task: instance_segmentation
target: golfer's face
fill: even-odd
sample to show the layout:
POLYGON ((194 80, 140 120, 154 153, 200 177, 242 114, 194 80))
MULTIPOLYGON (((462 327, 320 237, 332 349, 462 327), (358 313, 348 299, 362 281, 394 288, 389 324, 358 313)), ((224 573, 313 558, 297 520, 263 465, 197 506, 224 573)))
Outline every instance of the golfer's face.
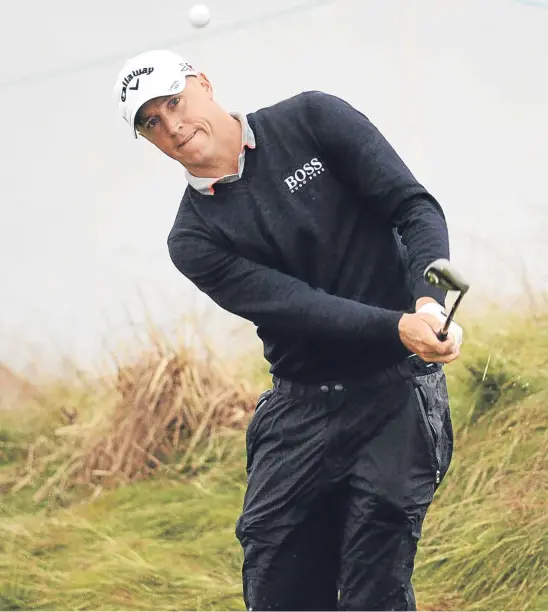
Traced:
POLYGON ((146 103, 139 112, 142 122, 138 129, 141 134, 166 154, 186 166, 197 166, 206 163, 212 152, 213 145, 212 120, 215 109, 212 99, 212 91, 209 82, 204 78, 193 78, 187 77, 187 83, 183 92, 175 95, 156 98, 146 103))

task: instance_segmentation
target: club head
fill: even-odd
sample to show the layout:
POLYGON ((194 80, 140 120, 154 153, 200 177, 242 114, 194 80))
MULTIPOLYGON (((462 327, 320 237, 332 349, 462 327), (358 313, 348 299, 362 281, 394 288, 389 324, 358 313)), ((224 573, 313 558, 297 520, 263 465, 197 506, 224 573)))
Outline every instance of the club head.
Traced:
POLYGON ((446 259, 438 259, 431 263, 426 269, 424 273, 424 277, 427 282, 433 286, 448 290, 459 291, 463 294, 468 291, 469 285, 457 271, 451 263, 446 259))

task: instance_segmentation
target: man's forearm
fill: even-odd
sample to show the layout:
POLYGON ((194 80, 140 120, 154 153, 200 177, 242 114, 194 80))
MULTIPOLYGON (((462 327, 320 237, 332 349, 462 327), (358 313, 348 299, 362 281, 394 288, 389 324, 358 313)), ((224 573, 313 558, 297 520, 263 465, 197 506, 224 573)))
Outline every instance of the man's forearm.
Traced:
POLYGON ((449 243, 447 226, 441 209, 435 199, 427 194, 423 194, 403 201, 393 218, 407 250, 409 269, 413 291, 414 300, 429 297, 443 305, 447 291, 430 285, 424 278, 424 271, 429 264, 440 258, 449 258, 449 243))
POLYGON ((251 321, 257 326, 262 325, 288 333, 315 338, 353 343, 376 342, 401 346, 397 324, 404 313, 370 306, 351 300, 328 294, 322 290, 313 288, 304 282, 219 247, 200 230, 178 230, 169 242, 169 252, 175 266, 201 290, 225 310, 251 321))

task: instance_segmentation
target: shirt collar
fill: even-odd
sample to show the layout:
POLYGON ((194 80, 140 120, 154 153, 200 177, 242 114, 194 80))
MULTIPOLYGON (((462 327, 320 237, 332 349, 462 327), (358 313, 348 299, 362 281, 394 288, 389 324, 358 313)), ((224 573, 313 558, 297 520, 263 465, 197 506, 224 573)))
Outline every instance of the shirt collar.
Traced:
POLYGON ((245 164, 245 148, 256 149, 256 141, 254 133, 244 113, 239 111, 229 112, 232 117, 236 118, 240 121, 242 128, 242 144, 238 162, 238 173, 224 176, 220 178, 215 178, 197 177, 193 175, 187 170, 185 170, 185 176, 190 186, 203 195, 214 195, 214 183, 227 183, 239 180, 242 176, 245 164))

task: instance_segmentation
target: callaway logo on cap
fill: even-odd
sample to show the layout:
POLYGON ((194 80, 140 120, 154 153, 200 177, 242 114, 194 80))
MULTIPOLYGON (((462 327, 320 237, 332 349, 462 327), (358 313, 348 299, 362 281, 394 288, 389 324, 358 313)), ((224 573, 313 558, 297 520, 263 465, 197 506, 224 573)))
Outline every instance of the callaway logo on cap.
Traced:
POLYGON ((192 66, 176 53, 168 50, 155 50, 145 52, 128 60, 118 75, 115 87, 115 94, 122 117, 129 123, 137 137, 134 123, 137 113, 141 106, 153 98, 180 93, 184 90, 186 83, 186 77, 197 73, 192 66))

